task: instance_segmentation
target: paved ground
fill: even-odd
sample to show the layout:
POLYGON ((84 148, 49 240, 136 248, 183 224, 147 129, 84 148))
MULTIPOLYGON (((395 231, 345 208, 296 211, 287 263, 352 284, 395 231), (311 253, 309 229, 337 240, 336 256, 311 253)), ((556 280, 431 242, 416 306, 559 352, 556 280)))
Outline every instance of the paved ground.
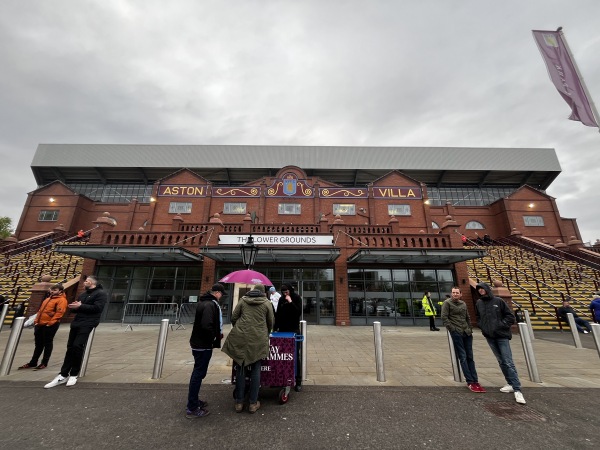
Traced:
MULTIPOLYGON (((0 378, 0 448, 141 448, 146 446, 221 448, 237 446, 267 446, 275 448, 503 448, 591 448, 600 446, 600 427, 597 401, 600 385, 600 358, 590 335, 580 335, 585 349, 575 349, 569 333, 537 333, 533 344, 542 384, 529 381, 519 335, 513 339, 513 354, 523 383, 527 406, 517 405, 510 394, 502 394, 497 390, 504 383, 495 360, 480 333, 475 333, 475 356, 481 383, 489 389, 487 394, 474 394, 453 379, 446 334, 421 328, 383 328, 383 339, 386 382, 377 382, 372 327, 308 326, 307 379, 302 393, 292 392, 287 405, 277 403, 277 390, 262 390, 263 407, 256 415, 234 413, 230 380, 231 366, 223 353, 216 350, 200 396, 210 402, 211 416, 190 421, 183 416, 186 392, 192 361, 187 342, 191 329, 170 331, 161 379, 151 380, 158 335, 158 327, 136 327, 133 331, 109 324, 101 324, 96 333, 86 376, 73 388, 41 389, 57 373, 64 354, 68 325, 60 328, 55 341, 55 352, 49 368, 39 372, 15 370, 29 359, 33 346, 33 330, 24 330, 10 375, 0 378)), ((0 335, 0 349, 4 349, 10 330, 4 328, 0 335)))

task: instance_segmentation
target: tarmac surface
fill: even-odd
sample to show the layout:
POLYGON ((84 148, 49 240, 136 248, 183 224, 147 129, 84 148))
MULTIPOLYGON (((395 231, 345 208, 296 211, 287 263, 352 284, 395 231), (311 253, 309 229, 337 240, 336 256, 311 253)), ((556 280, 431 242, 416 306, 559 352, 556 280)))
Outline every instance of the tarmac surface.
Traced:
MULTIPOLYGON (((485 448, 489 449, 560 448, 598 448, 600 444, 600 409, 597 402, 600 385, 600 359, 592 335, 580 335, 584 349, 575 349, 570 332, 537 332, 533 346, 542 383, 530 382, 519 335, 512 339, 513 354, 528 405, 516 405, 513 395, 498 392, 505 383, 495 359, 481 334, 475 330, 474 353, 480 382, 489 392, 475 395, 463 383, 454 381, 446 334, 416 327, 383 327, 384 381, 377 381, 372 327, 307 326, 307 375, 302 392, 291 391, 288 404, 278 404, 278 389, 261 389, 261 408, 256 414, 234 413, 230 360, 216 349, 199 396, 209 402, 210 416, 190 420, 185 417, 187 386, 193 363, 187 342, 192 328, 169 331, 161 378, 151 380, 158 337, 157 326, 139 326, 129 330, 113 324, 100 324, 95 335, 86 374, 74 387, 42 388, 58 373, 65 349, 69 325, 62 325, 55 339, 55 349, 48 369, 37 371, 16 369, 29 360, 33 349, 33 332, 29 328, 23 331, 10 374, 0 378, 0 448, 15 449, 60 448, 117 448, 178 447, 217 449, 249 446, 285 449, 366 448, 485 448)), ((4 350, 10 331, 6 326, 0 333, 0 349, 4 350)))

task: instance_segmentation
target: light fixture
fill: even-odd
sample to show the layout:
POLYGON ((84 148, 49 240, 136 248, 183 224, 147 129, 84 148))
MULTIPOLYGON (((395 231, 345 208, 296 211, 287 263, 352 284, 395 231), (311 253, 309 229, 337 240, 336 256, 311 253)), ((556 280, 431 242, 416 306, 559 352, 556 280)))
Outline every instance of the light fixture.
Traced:
POLYGON ((54 203, 56 201, 55 198, 51 197, 50 196, 49 201, 50 203, 54 203))
POLYGON ((150 197, 150 202, 156 202, 156 199, 154 197, 150 197))
POLYGON ((429 205, 430 204, 430 200, 428 199, 427 198, 424 202, 424 204, 429 205))
POLYGON ((532 208, 536 205, 533 203, 529 203, 528 207, 531 208, 532 208))
POLYGON ((251 234, 250 234, 247 239, 246 243, 240 246, 242 261, 243 265, 246 266, 246 269, 250 269, 254 265, 256 258, 257 254, 259 250, 258 246, 254 245, 254 240, 251 234))

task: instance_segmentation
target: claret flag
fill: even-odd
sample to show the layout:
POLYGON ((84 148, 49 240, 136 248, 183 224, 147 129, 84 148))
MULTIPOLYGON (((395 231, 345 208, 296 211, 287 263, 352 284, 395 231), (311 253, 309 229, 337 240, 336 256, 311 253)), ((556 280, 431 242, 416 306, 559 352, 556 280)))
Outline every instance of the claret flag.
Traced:
POLYGON ((562 97, 569 105, 572 111, 569 119, 582 122, 586 126, 599 127, 596 111, 582 79, 579 74, 576 66, 560 28, 556 31, 547 31, 533 30, 533 35, 547 68, 551 80, 562 97))

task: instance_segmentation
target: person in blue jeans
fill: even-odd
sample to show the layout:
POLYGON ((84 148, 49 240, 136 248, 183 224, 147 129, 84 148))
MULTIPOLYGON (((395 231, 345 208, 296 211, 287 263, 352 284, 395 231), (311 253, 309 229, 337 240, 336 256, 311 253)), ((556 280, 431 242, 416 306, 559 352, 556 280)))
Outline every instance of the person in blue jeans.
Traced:
POLYGON ((471 322, 469 313, 465 302, 461 300, 462 294, 459 287, 452 287, 451 297, 446 299, 441 306, 441 318, 444 325, 450 333, 455 351, 468 387, 472 392, 481 393, 487 392, 479 383, 473 355, 472 345, 473 341, 471 322))
POLYGON ((517 320, 506 303, 502 298, 493 296, 490 286, 485 283, 480 283, 476 285, 476 289, 480 296, 476 304, 477 323, 497 360, 507 383, 500 391, 506 393, 514 393, 515 401, 520 404, 527 404, 521 391, 521 385, 515 365, 513 361, 510 343, 512 336, 511 327, 517 320))
POLYGON ((219 303, 220 299, 225 295, 225 287, 218 282, 207 292, 200 297, 196 310, 195 318, 190 340, 190 345, 194 359, 194 367, 190 379, 188 390, 188 396, 186 412, 186 419, 200 418, 209 415, 208 402, 198 399, 202 381, 206 376, 214 348, 221 348, 222 335, 222 314, 219 303))

